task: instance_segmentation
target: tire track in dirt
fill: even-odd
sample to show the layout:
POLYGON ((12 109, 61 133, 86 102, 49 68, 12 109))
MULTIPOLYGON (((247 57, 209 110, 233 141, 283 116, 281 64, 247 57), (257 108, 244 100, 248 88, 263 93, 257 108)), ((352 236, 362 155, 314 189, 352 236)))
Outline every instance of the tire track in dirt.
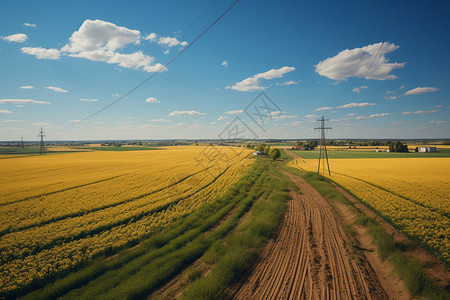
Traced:
MULTIPOLYGON (((232 297, 238 299, 388 299, 387 294, 383 289, 377 276, 368 263, 360 263, 349 257, 351 252, 348 245, 348 240, 342 228, 342 222, 337 214, 324 198, 303 179, 289 173, 284 173, 301 189, 303 196, 291 191, 291 199, 288 203, 288 209, 279 230, 278 236, 266 246, 261 255, 261 259, 245 282, 233 293, 232 297)), ((364 255, 360 256, 365 259, 364 255)))

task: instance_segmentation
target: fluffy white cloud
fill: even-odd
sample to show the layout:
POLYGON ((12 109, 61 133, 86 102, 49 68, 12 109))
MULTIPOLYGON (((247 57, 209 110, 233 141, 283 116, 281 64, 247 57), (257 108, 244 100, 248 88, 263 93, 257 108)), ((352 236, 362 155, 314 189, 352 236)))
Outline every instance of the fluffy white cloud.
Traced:
POLYGON ((159 63, 152 65, 154 58, 146 55, 139 51, 129 54, 123 54, 109 50, 101 49, 96 49, 98 50, 84 51, 74 54, 69 54, 69 56, 76 57, 85 58, 94 61, 101 61, 106 62, 109 64, 117 64, 122 67, 127 68, 131 68, 136 69, 141 68, 145 71, 150 72, 156 72, 165 71, 168 69, 159 63))
POLYGON ((91 99, 81 98, 80 101, 89 102, 96 102, 99 100, 97 99, 91 99))
POLYGON ((31 86, 20 86, 21 89, 37 89, 35 87, 31 86))
POLYGON ((367 79, 384 80, 397 78, 397 76, 390 74, 394 69, 396 69, 404 67, 405 63, 389 63, 389 61, 386 57, 386 54, 392 52, 400 47, 392 43, 385 42, 382 47, 382 43, 377 43, 364 47, 344 50, 335 56, 326 59, 318 63, 315 67, 316 72, 322 76, 335 80, 344 80, 352 76, 361 78, 365 76, 367 79))
POLYGON ((88 19, 83 22, 78 31, 75 31, 69 39, 69 43, 60 50, 74 53, 78 52, 94 50, 102 48, 113 51, 123 47, 131 43, 139 43, 141 35, 138 30, 133 30, 108 22, 100 20, 90 20, 88 19))
POLYGON ((29 103, 38 104, 50 104, 50 102, 33 100, 34 99, 0 99, 0 104, 12 103, 17 104, 25 104, 29 103))
POLYGON ((419 111, 411 112, 403 112, 403 114, 428 114, 437 112, 440 110, 435 110, 427 111, 417 110, 419 111))
POLYGON ((439 90, 435 87, 418 87, 413 89, 412 89, 405 92, 404 94, 405 96, 410 95, 417 95, 426 93, 435 92, 439 90))
POLYGON ((36 27, 37 25, 36 24, 28 23, 23 23, 24 26, 31 27, 36 27))
POLYGON ((244 113, 244 110, 235 110, 231 111, 224 112, 227 114, 232 114, 230 115, 236 114, 240 114, 244 113))
POLYGON ((430 121, 431 124, 443 124, 447 123, 447 121, 430 121))
POLYGON ((157 43, 164 46, 168 47, 172 47, 180 45, 181 46, 186 46, 188 43, 185 41, 182 42, 180 41, 175 37, 160 37, 157 43))
POLYGON ((0 113, 3 114, 7 114, 14 113, 12 111, 3 109, 0 109, 0 113))
POLYGON ((22 47, 20 52, 31 55, 35 55, 38 59, 42 59, 57 60, 60 58, 60 51, 56 49, 48 49, 40 47, 22 47))
POLYGON ((294 126, 298 126, 302 124, 302 122, 300 121, 294 121, 296 122, 292 122, 291 125, 294 126))
POLYGON ((281 83, 277 83, 277 85, 296 85, 300 83, 301 81, 302 80, 298 80, 296 81, 292 80, 290 81, 283 82, 281 83))
POLYGON ((378 113, 376 114, 372 114, 368 116, 357 116, 356 119, 368 119, 370 118, 383 117, 391 115, 388 113, 378 113))
POLYGON ((352 113, 347 114, 348 117, 353 117, 357 115, 353 113, 352 113))
POLYGON ((147 36, 142 38, 145 40, 148 40, 152 42, 156 41, 157 35, 156 33, 152 33, 150 34, 147 36))
POLYGON ((276 78, 281 78, 287 73, 295 70, 295 67, 290 67, 286 66, 279 69, 272 69, 266 72, 260 73, 236 83, 235 85, 231 86, 226 86, 226 89, 231 89, 239 91, 244 91, 249 92, 266 89, 268 87, 260 86, 259 87, 260 79, 264 79, 268 80, 276 78))
POLYGON ((164 119, 154 119, 151 121, 156 122, 170 122, 170 120, 164 119))
POLYGON ((158 101, 157 98, 153 97, 150 97, 146 99, 146 102, 151 103, 160 103, 159 99, 158 101))
POLYGON ((227 67, 228 67, 228 63, 227 60, 224 60, 221 64, 222 66, 227 67))
POLYGON ((305 115, 306 118, 311 119, 319 117, 318 115, 305 115))
POLYGON ((217 121, 221 121, 229 118, 227 117, 229 116, 219 116, 219 119, 218 117, 217 121))
POLYGON ((196 111, 174 111, 167 115, 170 116, 183 116, 181 115, 194 116, 205 115, 207 114, 196 111))
POLYGON ((333 107, 322 107, 320 108, 314 109, 314 111, 331 110, 333 109, 333 107))
POLYGON ((85 20, 78 30, 73 33, 68 42, 61 50, 69 53, 68 56, 88 59, 94 61, 102 61, 111 64, 117 64, 122 67, 136 69, 140 68, 147 72, 159 72, 168 70, 161 63, 153 64, 154 58, 145 54, 141 51, 134 52, 129 54, 122 54, 115 51, 130 44, 139 44, 141 36, 140 31, 130 29, 108 22, 100 20, 85 20))
POLYGON ((59 87, 49 86, 48 86, 44 88, 51 90, 55 92, 62 93, 67 93, 68 91, 59 87))
POLYGON ((357 87, 351 90, 356 93, 361 93, 359 92, 363 89, 367 89, 369 87, 367 86, 359 86, 361 87, 357 87))
POLYGON ((17 33, 19 34, 8 35, 10 36, 4 36, 0 37, 2 39, 9 42, 15 42, 22 43, 26 41, 28 37, 27 35, 22 33, 17 33))
POLYGON ((285 119, 289 119, 298 118, 298 116, 294 115, 285 115, 281 114, 283 115, 278 115, 270 117, 273 119, 281 120, 285 119))
POLYGON ((350 103, 342 106, 338 106, 338 108, 347 108, 362 107, 373 106, 377 104, 374 103, 350 103))

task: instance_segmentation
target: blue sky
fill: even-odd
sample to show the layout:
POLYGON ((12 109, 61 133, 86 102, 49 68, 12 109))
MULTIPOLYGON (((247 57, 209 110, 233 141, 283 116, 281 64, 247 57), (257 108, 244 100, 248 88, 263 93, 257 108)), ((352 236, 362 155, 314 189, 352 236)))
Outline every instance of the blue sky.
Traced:
POLYGON ((44 127, 48 140, 218 138, 239 121, 247 130, 241 138, 308 138, 319 137, 314 128, 318 117, 324 115, 333 127, 329 138, 449 138, 450 126, 449 70, 450 36, 450 4, 446 1, 335 1, 268 1, 242 0, 204 36, 165 69, 164 65, 225 11, 234 1, 169 1, 0 1, 0 140, 36 140, 39 128, 44 127), (263 110, 265 121, 263 126, 257 126, 247 108, 262 91, 271 99, 271 110, 263 110), (114 105, 83 122, 78 122, 117 99, 158 70, 163 70, 141 87, 114 105))

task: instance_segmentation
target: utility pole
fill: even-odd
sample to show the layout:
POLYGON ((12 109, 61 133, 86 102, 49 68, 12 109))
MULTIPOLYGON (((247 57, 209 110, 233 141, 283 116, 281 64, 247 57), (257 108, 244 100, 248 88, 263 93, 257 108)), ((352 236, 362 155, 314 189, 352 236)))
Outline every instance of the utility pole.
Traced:
POLYGON ((23 135, 21 138, 21 148, 24 148, 23 135))
POLYGON ((331 175, 328 158, 326 146, 325 129, 333 129, 330 127, 325 127, 325 122, 330 120, 328 119, 324 119, 324 116, 316 121, 320 122, 320 127, 313 128, 315 129, 319 129, 321 130, 320 149, 319 156, 318 169, 318 173, 320 173, 320 164, 322 159, 322 163, 323 173, 325 173, 325 165, 324 160, 326 157, 326 161, 329 175, 331 176, 331 175))
POLYGON ((38 136, 41 138, 40 143, 40 155, 45 155, 45 148, 44 139, 43 139, 45 136, 43 128, 41 127, 40 131, 38 136))

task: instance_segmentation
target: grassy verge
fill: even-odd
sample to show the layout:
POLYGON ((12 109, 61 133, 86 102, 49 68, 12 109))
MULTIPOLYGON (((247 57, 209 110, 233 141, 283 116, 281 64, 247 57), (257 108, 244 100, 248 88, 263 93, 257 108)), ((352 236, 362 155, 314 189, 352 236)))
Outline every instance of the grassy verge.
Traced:
POLYGON ((220 299, 224 297, 228 288, 233 286, 240 279, 247 274, 258 257, 257 250, 275 234, 279 225, 286 208, 285 202, 289 198, 287 182, 283 181, 274 163, 267 161, 265 163, 266 168, 263 179, 259 185, 263 193, 251 209, 251 213, 246 219, 233 233, 222 240, 214 244, 202 259, 206 262, 214 267, 209 275, 196 281, 189 285, 182 295, 182 299, 220 299))
POLYGON ((103 257, 86 267, 54 281, 41 289, 25 295, 22 299, 54 299, 60 297, 71 299, 139 299, 144 298, 197 259, 217 241, 223 237, 236 226, 240 218, 262 194, 261 186, 265 172, 264 163, 256 162, 246 175, 228 190, 224 195, 205 205, 190 215, 176 222, 170 227, 141 242, 140 246, 132 251, 125 249, 114 259, 106 261, 103 257), (204 233, 212 228, 230 212, 236 205, 237 208, 232 215, 216 229, 205 236, 204 233))
MULTIPOLYGON (((435 285, 423 271, 422 267, 418 261, 407 257, 402 250, 402 246, 396 243, 393 237, 384 231, 384 229, 376 222, 360 212, 338 191, 334 187, 326 178, 316 173, 310 172, 305 172, 295 168, 284 166, 283 169, 291 173, 302 177, 318 191, 323 196, 333 202, 334 201, 348 205, 349 209, 358 214, 358 218, 355 224, 366 226, 370 235, 373 239, 379 255, 381 259, 390 261, 394 267, 395 272, 399 274, 408 289, 412 295, 432 299, 450 299, 450 294, 444 290, 435 285)), ((345 231, 351 236, 356 234, 355 229, 349 226, 344 226, 345 231)))

